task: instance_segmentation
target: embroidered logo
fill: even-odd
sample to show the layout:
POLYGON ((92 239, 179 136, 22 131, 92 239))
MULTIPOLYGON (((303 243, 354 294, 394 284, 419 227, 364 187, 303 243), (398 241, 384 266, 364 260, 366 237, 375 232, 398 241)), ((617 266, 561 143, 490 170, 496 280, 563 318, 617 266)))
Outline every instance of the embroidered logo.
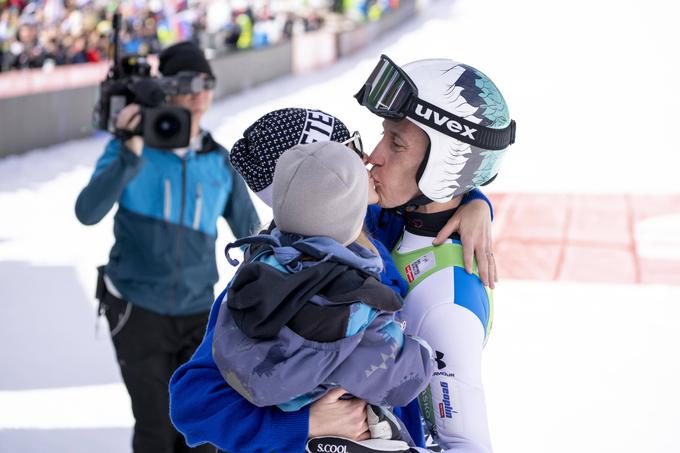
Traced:
POLYGON ((408 282, 411 283, 417 278, 429 270, 435 267, 436 263, 435 257, 433 252, 430 252, 420 257, 406 266, 405 270, 408 282))
POLYGON ((453 418, 452 414, 457 412, 453 410, 451 403, 451 399, 448 384, 442 381, 440 384, 442 391, 442 402, 439 403, 439 409, 441 418, 453 418))
POLYGON ((439 351, 435 351, 436 353, 436 357, 435 359, 439 370, 440 370, 446 367, 446 363, 443 361, 444 355, 443 353, 439 351))
POLYGON ((411 265, 407 265, 405 269, 406 274, 408 282, 408 283, 412 283, 414 279, 412 270, 411 269, 411 265))

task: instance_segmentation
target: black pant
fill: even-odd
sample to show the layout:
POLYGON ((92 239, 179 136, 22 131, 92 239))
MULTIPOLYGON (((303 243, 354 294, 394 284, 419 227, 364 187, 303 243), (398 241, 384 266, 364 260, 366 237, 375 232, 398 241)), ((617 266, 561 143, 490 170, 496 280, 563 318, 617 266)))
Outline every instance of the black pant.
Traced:
POLYGON ((178 367, 189 359, 202 340, 209 313, 187 316, 163 316, 133 305, 106 292, 102 298, 101 303, 107 317, 122 376, 131 399, 132 407, 135 423, 132 446, 135 453, 144 453, 215 452, 215 447, 204 445, 191 449, 187 446, 182 435, 176 431, 170 421, 168 383, 172 374, 178 367))

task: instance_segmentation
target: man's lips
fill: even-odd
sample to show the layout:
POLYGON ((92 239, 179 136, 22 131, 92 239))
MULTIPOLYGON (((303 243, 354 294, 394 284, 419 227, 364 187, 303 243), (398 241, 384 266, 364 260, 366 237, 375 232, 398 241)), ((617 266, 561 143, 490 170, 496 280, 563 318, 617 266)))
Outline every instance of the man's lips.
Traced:
POLYGON ((380 183, 371 175, 369 182, 371 184, 372 184, 375 190, 378 190, 380 183))

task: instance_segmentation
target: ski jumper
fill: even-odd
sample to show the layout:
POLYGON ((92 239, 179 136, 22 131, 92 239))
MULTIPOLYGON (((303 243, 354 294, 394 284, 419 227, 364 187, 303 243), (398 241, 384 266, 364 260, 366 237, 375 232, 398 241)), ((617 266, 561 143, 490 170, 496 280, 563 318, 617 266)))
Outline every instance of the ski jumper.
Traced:
POLYGON ((420 409, 430 438, 444 450, 471 453, 491 453, 491 448, 481 375, 481 353, 490 329, 492 320, 492 294, 482 284, 475 267, 473 274, 467 274, 464 267, 462 246, 457 238, 449 239, 440 246, 432 246, 432 239, 451 216, 453 211, 433 214, 405 213, 406 228, 392 255, 400 274, 407 280, 409 288, 401 315, 406 322, 406 333, 424 339, 435 350, 437 366, 429 387, 419 397, 420 409))

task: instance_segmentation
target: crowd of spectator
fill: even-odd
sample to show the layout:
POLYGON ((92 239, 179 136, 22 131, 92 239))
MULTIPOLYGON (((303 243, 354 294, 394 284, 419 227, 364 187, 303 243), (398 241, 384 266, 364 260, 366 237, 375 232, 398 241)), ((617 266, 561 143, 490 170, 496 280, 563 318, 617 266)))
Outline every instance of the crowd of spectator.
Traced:
POLYGON ((211 48, 218 52, 240 50, 271 45, 291 38, 293 34, 320 29, 330 14, 340 14, 355 21, 377 20, 386 10, 398 8, 400 0, 121 0, 0 0, 0 72, 28 68, 49 68, 60 65, 103 61, 108 58, 113 14, 117 8, 125 19, 121 34, 122 52, 145 55, 157 53, 163 48, 180 41, 191 40, 205 48, 211 48))

